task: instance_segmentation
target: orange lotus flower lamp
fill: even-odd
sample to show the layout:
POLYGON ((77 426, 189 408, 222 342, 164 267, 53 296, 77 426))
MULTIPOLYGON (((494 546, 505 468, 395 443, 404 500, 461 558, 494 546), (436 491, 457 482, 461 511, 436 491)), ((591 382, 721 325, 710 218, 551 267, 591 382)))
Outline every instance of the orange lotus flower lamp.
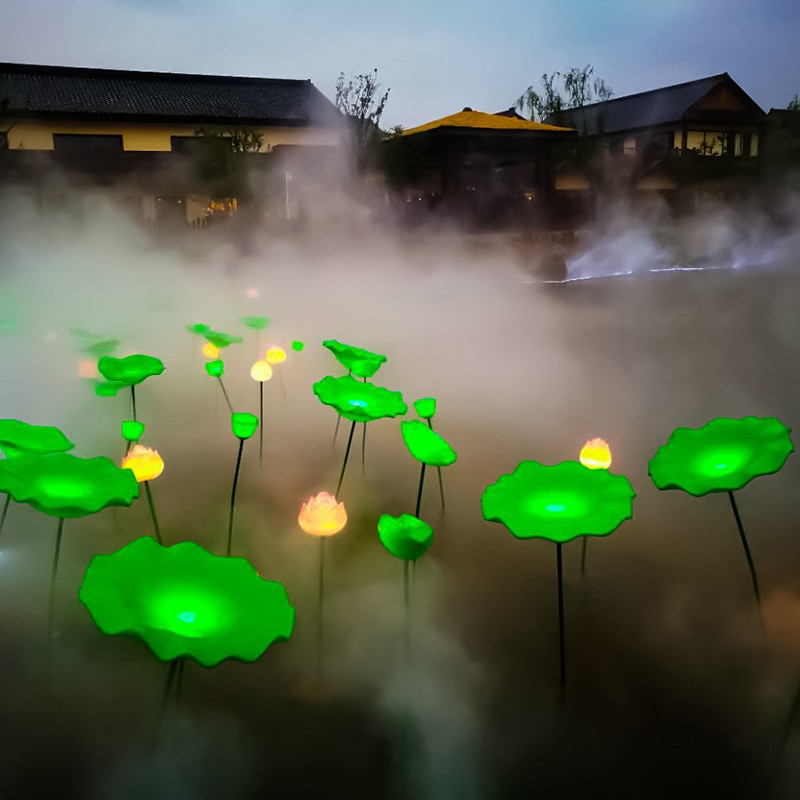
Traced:
POLYGON ((325 540, 341 531, 347 523, 347 514, 343 503, 337 503, 336 497, 324 491, 312 497, 302 504, 298 517, 298 523, 303 531, 319 538, 318 606, 317 641, 317 665, 318 677, 322 679, 323 665, 323 637, 325 540))
POLYGON ((164 468, 164 461, 156 450, 137 444, 135 444, 123 458, 121 464, 122 468, 131 469, 138 483, 143 483, 144 485, 154 529, 156 540, 159 544, 163 544, 156 515, 149 482, 160 476, 164 468))
POLYGON ((343 503, 337 501, 335 497, 328 492, 322 491, 302 504, 298 518, 298 522, 302 530, 309 534, 320 537, 326 537, 334 535, 339 532, 345 527, 347 520, 347 514, 343 503))
POLYGON ((207 341, 202 345, 202 353, 205 358, 209 360, 215 360, 219 358, 220 352, 220 348, 211 342, 207 341))
POLYGON ((591 469, 607 469, 611 466, 612 460, 612 456, 610 448, 607 442, 600 438, 592 438, 586 442, 580 452, 579 459, 582 464, 591 469))

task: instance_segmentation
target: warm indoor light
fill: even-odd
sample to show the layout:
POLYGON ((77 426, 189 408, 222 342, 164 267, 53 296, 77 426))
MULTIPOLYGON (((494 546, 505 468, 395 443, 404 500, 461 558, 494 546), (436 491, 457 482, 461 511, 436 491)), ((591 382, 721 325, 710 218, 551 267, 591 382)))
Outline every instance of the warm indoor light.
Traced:
POLYGON ((78 376, 82 378, 92 379, 96 379, 98 375, 97 361, 93 359, 81 359, 77 367, 78 376))
POLYGON ((132 470, 138 483, 153 480, 161 474, 164 468, 164 463, 158 452, 141 445, 135 445, 122 460, 121 466, 132 470))
POLYGON ((218 359, 219 357, 220 350, 217 346, 212 343, 207 341, 203 344, 202 351, 204 357, 211 360, 218 359))
POLYGON ((347 521, 347 515, 343 503, 338 503, 333 495, 323 491, 302 504, 298 519, 298 523, 304 532, 317 536, 332 536, 343 529, 347 521))
POLYGON ((286 352, 280 347, 275 346, 268 349, 265 356, 266 360, 269 364, 278 364, 286 361, 286 352))
POLYGON ((600 438, 592 438, 586 442, 580 452, 579 459, 582 464, 591 469, 608 469, 612 462, 612 458, 610 448, 607 442, 600 438))
POLYGON ((269 380, 272 376, 273 372, 272 368, 268 362, 264 360, 258 360, 251 366, 250 374, 252 379, 258 382, 264 382, 269 380))

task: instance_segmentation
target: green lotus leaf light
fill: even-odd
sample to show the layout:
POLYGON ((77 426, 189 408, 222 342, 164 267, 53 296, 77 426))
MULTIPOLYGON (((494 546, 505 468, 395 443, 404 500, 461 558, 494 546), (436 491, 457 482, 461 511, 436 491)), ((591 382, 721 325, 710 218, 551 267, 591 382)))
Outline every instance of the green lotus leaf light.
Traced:
POLYGON ((120 340, 116 339, 108 339, 93 343, 83 348, 83 351, 88 354, 100 357, 105 356, 109 356, 120 346, 120 340))
POLYGON ((698 497, 714 492, 726 492, 740 489, 756 477, 774 473, 781 469, 794 449, 790 437, 790 429, 774 417, 761 418, 751 416, 740 419, 717 418, 698 429, 682 427, 673 431, 666 445, 661 446, 649 463, 649 473, 656 487, 662 490, 679 489, 698 497))
POLYGON ((240 343, 243 341, 242 337, 211 330, 209 330, 204 336, 208 342, 221 349, 230 346, 231 344, 240 343))
POLYGON ((58 428, 51 426, 41 426, 29 424, 15 419, 0 419, 0 448, 6 457, 14 457, 25 454, 40 455, 69 451, 75 446, 58 428))
POLYGON ((249 328, 257 331, 265 329, 269 325, 270 321, 269 317, 265 316, 246 316, 242 318, 242 322, 249 328))
POLYGON ((442 467, 456 462, 457 454, 446 440, 420 420, 401 421, 401 432, 406 446, 413 457, 426 465, 442 467))
POLYGON ((333 377, 328 376, 313 384, 313 392, 323 404, 331 406, 344 418, 354 422, 367 422, 388 417, 395 417, 407 413, 407 407, 400 392, 394 391, 366 382, 358 381, 350 376, 333 377))
POLYGON ((427 420, 433 418, 436 412, 437 402, 435 398, 431 397, 426 397, 418 400, 413 403, 416 412, 420 418, 427 420))
POLYGON ((240 439, 248 439, 252 437, 258 428, 259 421, 257 416, 253 414, 245 412, 236 412, 231 415, 231 422, 233 434, 240 439))
POLYGON ((224 373, 224 362, 219 359, 215 359, 205 363, 205 370, 209 376, 220 378, 224 373))
POLYGON ((386 356, 331 339, 322 342, 323 346, 330 350, 337 360, 347 369, 360 378, 371 378, 387 360, 386 356))
POLYGON ((129 442, 134 442, 139 440, 144 432, 145 426, 143 422, 131 420, 123 420, 121 424, 121 432, 123 439, 129 442))
POLYGON ((96 395, 102 397, 113 397, 117 395, 120 390, 127 388, 127 385, 123 383, 111 381, 107 382, 98 382, 95 382, 94 390, 96 395))
POLYGON ((430 525, 410 514, 403 514, 397 517, 383 513, 378 522, 378 529, 380 541, 393 556, 406 561, 415 561, 428 550, 433 541, 433 531, 430 525))
POLYGON ((227 659, 254 662, 275 642, 288 640, 293 632, 295 613, 282 583, 262 579, 246 559, 216 556, 190 541, 164 548, 149 537, 141 537, 111 555, 97 555, 89 563, 78 596, 103 634, 124 636, 145 643, 162 663, 189 656, 205 667, 212 667, 227 659))
POLYGON ((635 494, 627 478, 602 470, 592 470, 575 461, 565 461, 553 466, 547 466, 534 461, 521 461, 512 474, 504 475, 484 490, 482 497, 483 517, 488 521, 503 523, 517 538, 544 538, 557 543, 567 542, 581 535, 606 536, 613 532, 623 521, 632 517, 632 502, 635 494))
POLYGON ((132 470, 118 468, 109 458, 99 457, 85 459, 66 453, 57 453, 44 456, 22 455, 16 458, 0 461, 0 491, 8 492, 16 502, 29 504, 41 512, 58 518, 71 518, 89 515, 111 506, 129 506, 139 495, 139 488, 132 470))
POLYGON ((291 343, 292 351, 299 352, 303 351, 305 346, 303 342, 299 340, 293 340, 291 343))
POLYGON ((210 326, 200 323, 189 325, 187 327, 188 331, 194 334, 205 337, 207 333, 211 332, 210 326))
POLYGON ((149 355, 138 354, 120 358, 105 356, 98 360, 98 370, 107 381, 119 383, 128 386, 137 385, 149 377, 160 375, 165 369, 163 362, 159 359, 149 355))

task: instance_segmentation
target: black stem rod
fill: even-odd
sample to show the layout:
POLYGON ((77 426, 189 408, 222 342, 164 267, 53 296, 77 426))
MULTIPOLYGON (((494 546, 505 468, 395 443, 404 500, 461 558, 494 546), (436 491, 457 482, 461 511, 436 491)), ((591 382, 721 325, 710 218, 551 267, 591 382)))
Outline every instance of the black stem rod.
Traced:
POLYGON ((326 537, 322 536, 319 539, 318 584, 318 602, 317 625, 317 673, 319 678, 322 679, 323 673, 324 651, 323 642, 324 620, 324 607, 325 541, 326 537))
POLYGON ((226 403, 231 414, 234 413, 232 405, 229 397, 221 377, 217 376, 218 381, 224 396, 226 403))
POLYGON ((154 526, 155 537, 158 544, 163 545, 163 542, 153 502, 151 490, 149 485, 149 481, 144 481, 144 484, 152 521, 154 526))
POLYGON ((729 490, 728 494, 740 537, 747 561, 751 577, 756 602, 760 609, 761 602, 759 585, 755 567, 735 500, 733 492, 729 490))
POLYGON ((426 464, 422 462, 419 482, 415 510, 415 516, 419 517, 422 499, 424 485, 424 481, 426 468, 426 464))
POLYGON ((11 496, 10 493, 7 493, 5 502, 3 507, 2 516, 0 516, 0 533, 1 535, 4 526, 11 500, 11 496))
POLYGON ((581 575, 585 577, 586 571, 586 564, 587 550, 588 536, 583 536, 582 539, 581 564, 581 575))
POLYGON ((57 577, 59 562, 62 537, 64 522, 64 518, 59 518, 51 574, 49 599, 48 610, 48 640, 52 640, 54 624, 54 609, 55 587, 57 577))
POLYGON ((231 495, 227 541, 226 555, 229 556, 231 555, 235 500, 237 486, 243 447, 245 439, 240 438, 235 469, 231 495))
POLYGON ((136 397, 135 396, 135 387, 132 383, 131 387, 131 396, 132 410, 133 422, 137 421, 136 397))
POLYGON ((263 431, 264 409, 264 382, 260 380, 259 385, 259 465, 263 465, 263 431))
POLYGON ((563 572, 562 543, 556 543, 557 565, 558 616, 559 624, 559 644, 560 666, 559 696, 560 702, 563 705, 566 695, 566 658, 565 635, 565 616, 564 607, 563 572))
POLYGON ((335 496, 338 500, 348 461, 354 434, 356 423, 353 419, 351 426, 342 467, 337 485, 335 496))

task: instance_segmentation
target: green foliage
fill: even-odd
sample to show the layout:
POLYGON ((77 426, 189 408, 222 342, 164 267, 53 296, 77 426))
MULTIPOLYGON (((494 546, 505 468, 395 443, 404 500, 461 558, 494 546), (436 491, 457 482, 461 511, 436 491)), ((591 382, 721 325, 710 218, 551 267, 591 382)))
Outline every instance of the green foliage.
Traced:
POLYGON ((337 80, 335 90, 335 103, 338 109, 349 117, 353 126, 356 166, 359 173, 363 172, 371 163, 380 140, 380 131, 379 124, 387 102, 390 89, 380 94, 381 87, 377 79, 378 72, 376 68, 372 72, 348 77, 342 71, 337 80))
POLYGON ((613 91, 601 78, 592 78, 595 68, 590 63, 582 68, 571 67, 566 73, 555 71, 549 74, 545 73, 541 75, 542 93, 536 91, 533 86, 529 86, 516 102, 516 107, 521 111, 526 111, 532 121, 542 121, 551 116, 557 116, 560 111, 595 102, 607 100, 613 96, 613 91))

